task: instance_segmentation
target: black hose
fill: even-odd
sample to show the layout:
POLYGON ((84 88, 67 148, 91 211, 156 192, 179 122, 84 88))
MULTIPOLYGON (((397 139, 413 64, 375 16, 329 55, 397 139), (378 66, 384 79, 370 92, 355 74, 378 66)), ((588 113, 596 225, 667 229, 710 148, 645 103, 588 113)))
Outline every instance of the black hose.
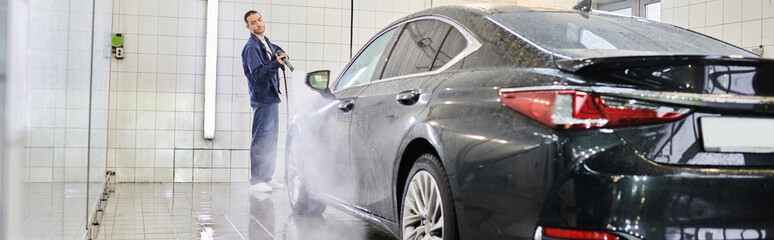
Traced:
POLYGON ((286 102, 287 111, 287 115, 289 115, 290 111, 289 110, 289 96, 287 84, 287 79, 286 74, 284 69, 282 69, 283 77, 284 86, 286 102))

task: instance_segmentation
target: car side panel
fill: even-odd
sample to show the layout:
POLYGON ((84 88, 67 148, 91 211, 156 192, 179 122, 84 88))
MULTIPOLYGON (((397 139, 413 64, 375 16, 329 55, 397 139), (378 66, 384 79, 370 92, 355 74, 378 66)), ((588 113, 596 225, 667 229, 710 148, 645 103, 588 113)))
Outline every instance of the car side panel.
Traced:
POLYGON ((512 69, 503 71, 460 71, 437 88, 428 107, 426 122, 433 127, 443 148, 443 164, 449 174, 458 218, 459 231, 461 239, 492 239, 531 238, 543 205, 563 165, 555 160, 558 138, 552 130, 504 106, 499 100, 498 87, 526 84, 550 84, 561 79, 553 70, 512 69))

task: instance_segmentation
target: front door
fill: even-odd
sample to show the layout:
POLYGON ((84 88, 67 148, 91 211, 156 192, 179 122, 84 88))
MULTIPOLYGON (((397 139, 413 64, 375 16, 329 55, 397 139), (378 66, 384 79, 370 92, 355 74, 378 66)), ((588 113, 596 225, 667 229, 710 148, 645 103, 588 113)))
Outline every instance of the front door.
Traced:
POLYGON ((294 124, 298 126, 299 132, 293 141, 301 147, 297 155, 304 156, 303 176, 308 179, 307 183, 312 191, 338 199, 346 201, 353 201, 355 197, 351 194, 353 188, 356 187, 350 161, 349 148, 349 136, 351 116, 351 108, 347 109, 357 100, 357 95, 366 87, 357 86, 340 90, 332 95, 316 100, 312 106, 301 106, 305 115, 297 115, 298 119, 294 119, 294 124))
POLYGON ((394 196, 399 197, 400 193, 394 193, 394 169, 400 158, 399 147, 405 139, 405 134, 418 122, 425 121, 420 118, 435 87, 447 77, 435 70, 449 64, 450 60, 462 50, 467 43, 457 30, 447 23, 433 19, 425 19, 407 23, 402 27, 395 44, 389 55, 382 72, 358 97, 358 111, 353 112, 350 131, 351 161, 361 193, 357 194, 357 204, 361 207, 370 210, 373 214, 390 220, 397 221, 394 196))
POLYGON ((321 156, 331 160, 318 163, 317 169, 330 169, 330 172, 322 172, 330 181, 314 183, 309 183, 317 189, 323 189, 324 193, 330 194, 335 199, 342 200, 348 204, 355 204, 359 191, 355 190, 358 186, 355 171, 351 166, 350 145, 351 141, 350 136, 352 116, 360 110, 358 95, 366 88, 373 78, 387 45, 389 45, 395 29, 383 33, 371 41, 348 66, 338 79, 330 87, 333 97, 326 98, 320 109, 314 110, 323 114, 324 118, 315 118, 319 121, 323 121, 319 134, 325 136, 321 145, 326 146, 328 151, 323 151, 331 156, 321 156))

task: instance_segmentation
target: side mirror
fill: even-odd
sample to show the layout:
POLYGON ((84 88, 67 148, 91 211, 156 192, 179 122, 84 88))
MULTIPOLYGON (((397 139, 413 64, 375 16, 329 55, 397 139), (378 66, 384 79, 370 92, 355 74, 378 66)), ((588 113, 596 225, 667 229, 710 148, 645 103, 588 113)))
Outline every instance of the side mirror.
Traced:
POLYGON ((310 72, 306 74, 305 84, 310 87, 316 91, 320 92, 325 91, 328 89, 330 70, 317 70, 319 71, 310 72))

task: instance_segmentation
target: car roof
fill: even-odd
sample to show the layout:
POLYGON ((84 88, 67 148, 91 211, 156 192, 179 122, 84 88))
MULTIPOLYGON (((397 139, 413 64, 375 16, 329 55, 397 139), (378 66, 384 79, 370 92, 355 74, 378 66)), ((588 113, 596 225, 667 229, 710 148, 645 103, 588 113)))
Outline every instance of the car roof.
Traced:
MULTIPOLYGON (((419 17, 431 15, 441 15, 455 20, 472 19, 483 19, 483 17, 491 14, 515 12, 558 12, 579 13, 580 11, 569 8, 563 9, 532 7, 512 5, 496 4, 467 4, 465 5, 450 5, 440 6, 422 10, 403 17, 391 23, 384 28, 386 29, 394 25, 407 20, 419 17)), ((464 20, 462 25, 467 25, 464 20)))
POLYGON ((580 12, 580 11, 568 8, 564 9, 549 8, 533 7, 513 5, 493 4, 468 4, 466 5, 449 5, 430 8, 411 14, 399 20, 399 21, 420 16, 433 15, 442 15, 454 18, 472 15, 479 16, 483 16, 495 13, 520 12, 580 12))

